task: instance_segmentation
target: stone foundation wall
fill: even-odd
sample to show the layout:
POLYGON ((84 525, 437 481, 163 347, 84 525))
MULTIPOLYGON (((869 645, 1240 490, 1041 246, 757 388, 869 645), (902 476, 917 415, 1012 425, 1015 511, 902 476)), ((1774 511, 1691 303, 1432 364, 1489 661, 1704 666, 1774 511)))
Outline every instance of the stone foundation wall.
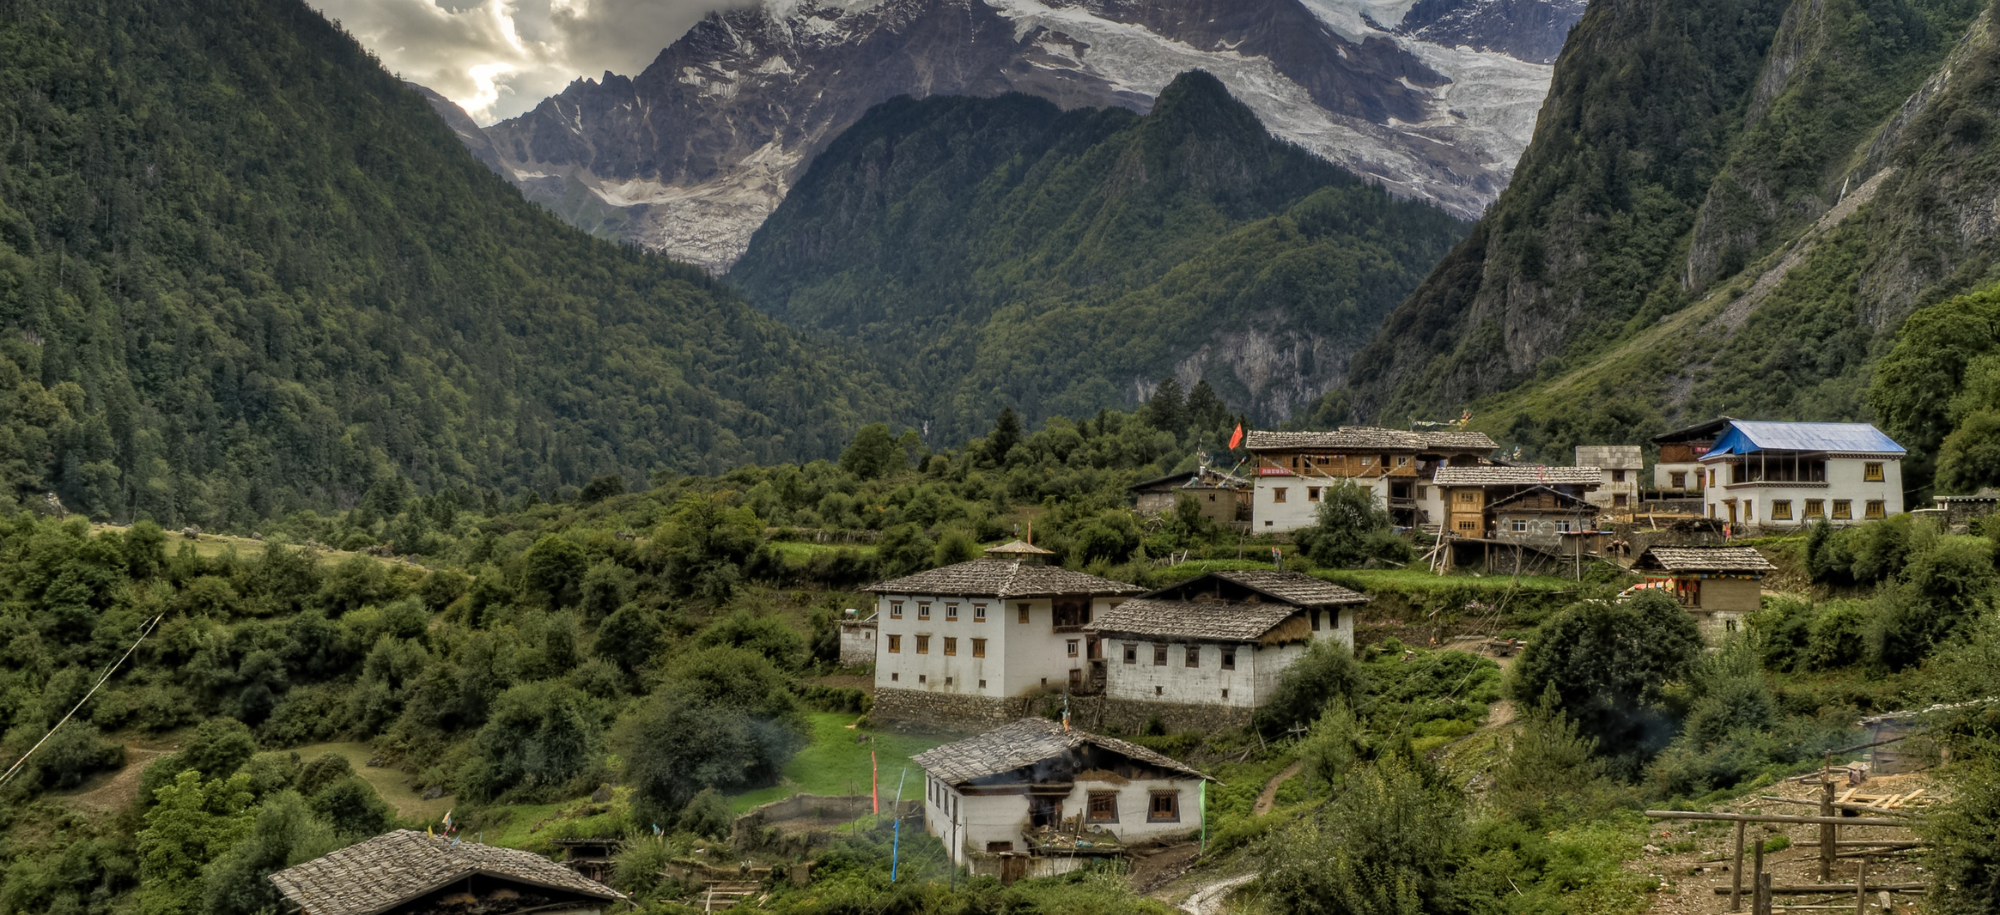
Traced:
POLYGON ((1032 714, 1039 706, 1039 698, 1005 698, 877 687, 870 713, 871 718, 879 721, 904 723, 948 731, 981 732, 1032 714))

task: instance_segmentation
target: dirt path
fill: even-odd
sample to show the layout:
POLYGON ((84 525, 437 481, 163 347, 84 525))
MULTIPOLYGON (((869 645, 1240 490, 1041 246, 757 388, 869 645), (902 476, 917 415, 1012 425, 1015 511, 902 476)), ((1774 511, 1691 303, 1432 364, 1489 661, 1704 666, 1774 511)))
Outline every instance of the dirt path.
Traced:
POLYGON ((1305 760, 1297 760, 1272 777, 1263 788, 1253 806, 1253 815, 1262 816, 1270 811, 1275 802, 1277 792, 1282 784, 1302 771, 1305 760))
POLYGON ((63 796, 66 801, 89 812, 98 813, 116 812, 130 806, 138 797, 141 775, 148 764, 172 751, 165 749, 127 745, 126 750, 126 764, 112 775, 94 778, 77 791, 63 796))
POLYGON ((1185 843, 1138 853, 1131 861, 1129 883, 1134 893, 1142 895, 1150 894, 1166 886, 1186 873, 1200 857, 1201 849, 1197 843, 1185 843))
POLYGON ((1191 915, 1222 915, 1224 901, 1232 890, 1255 879, 1257 875, 1253 873, 1236 876, 1210 883, 1197 890, 1180 904, 1180 908, 1191 915))

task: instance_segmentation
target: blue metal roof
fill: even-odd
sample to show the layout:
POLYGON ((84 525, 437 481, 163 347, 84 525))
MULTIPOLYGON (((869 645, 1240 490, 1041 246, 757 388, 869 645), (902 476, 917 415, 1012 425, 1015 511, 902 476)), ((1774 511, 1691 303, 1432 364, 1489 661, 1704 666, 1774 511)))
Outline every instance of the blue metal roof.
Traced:
POLYGON ((1905 449, 1870 423, 1822 423, 1731 421, 1704 458, 1764 451, 1838 452, 1880 454, 1905 454, 1905 449))

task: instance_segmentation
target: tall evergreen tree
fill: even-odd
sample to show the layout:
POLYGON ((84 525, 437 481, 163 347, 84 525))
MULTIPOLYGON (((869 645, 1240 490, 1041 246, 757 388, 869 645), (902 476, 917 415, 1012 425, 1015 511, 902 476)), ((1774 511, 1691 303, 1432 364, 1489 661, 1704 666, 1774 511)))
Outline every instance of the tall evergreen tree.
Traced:
POLYGON ((1169 376, 1162 380, 1149 402, 1152 424, 1158 428, 1179 434, 1187 428, 1189 417, 1187 401, 1180 384, 1174 377, 1169 376))

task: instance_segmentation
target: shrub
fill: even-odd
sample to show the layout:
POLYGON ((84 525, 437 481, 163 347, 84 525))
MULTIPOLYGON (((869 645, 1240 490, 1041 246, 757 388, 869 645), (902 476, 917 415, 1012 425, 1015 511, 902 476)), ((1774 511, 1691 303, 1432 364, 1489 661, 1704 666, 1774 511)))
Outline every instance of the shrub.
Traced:
POLYGON ((1364 689, 1365 679, 1362 669, 1344 646, 1330 640, 1315 640, 1306 652, 1285 669, 1269 702, 1254 713, 1253 726, 1267 736, 1276 736, 1296 726, 1307 726, 1318 720, 1336 698, 1353 702, 1364 689))
POLYGON ((37 752, 33 764, 42 786, 59 790, 77 787, 89 774, 123 765, 125 753, 123 745, 103 740, 97 727, 88 723, 72 721, 55 730, 37 752))
POLYGON ((1460 910, 1455 878, 1466 857, 1465 799, 1416 763, 1397 760, 1373 766, 1351 777, 1348 789, 1320 812, 1270 838, 1261 846, 1262 884, 1278 910, 1303 915, 1359 915, 1449 913, 1460 910))
POLYGON ((570 686, 553 681, 541 681, 513 687, 502 693, 474 739, 474 757, 460 774, 459 789, 471 800, 490 800, 504 796, 547 797, 590 773, 600 750, 603 730, 587 696, 570 686))
POLYGON ((1562 711, 1576 721, 1582 734, 1593 739, 1612 762, 1612 772, 1626 778, 1637 774, 1640 765, 1671 741, 1674 726, 1662 702, 1666 685, 1687 676, 1703 649, 1699 629, 1674 599, 1660 594, 1646 594, 1624 602, 1585 601, 1571 606, 1540 626, 1515 666, 1513 694, 1517 702, 1533 701, 1552 689, 1562 711))
POLYGON ((1323 488, 1315 525, 1294 532, 1294 540, 1315 565, 1337 568, 1352 568, 1372 558, 1404 562, 1411 556, 1407 542, 1395 534, 1390 515, 1378 505, 1373 490, 1348 480, 1323 488))

